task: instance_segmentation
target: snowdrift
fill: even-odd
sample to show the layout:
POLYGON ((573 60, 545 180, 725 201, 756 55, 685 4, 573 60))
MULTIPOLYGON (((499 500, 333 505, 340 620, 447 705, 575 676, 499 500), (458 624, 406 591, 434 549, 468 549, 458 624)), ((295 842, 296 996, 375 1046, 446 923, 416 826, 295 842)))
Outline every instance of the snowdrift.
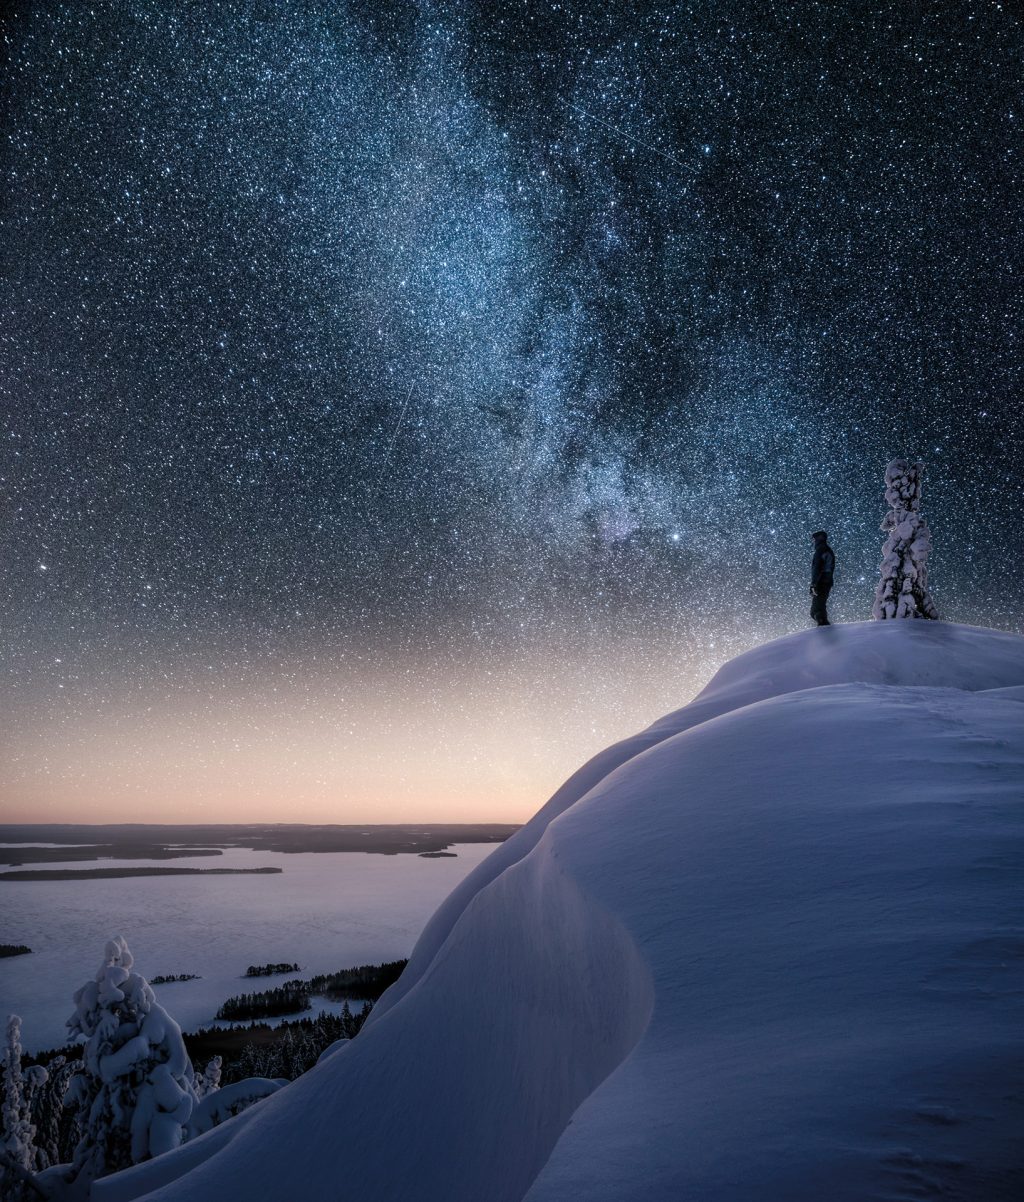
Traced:
POLYGON ((694 702, 592 760, 523 828, 458 887, 430 921, 402 978, 384 998, 358 1039, 252 1110, 168 1155, 96 1184, 97 1202, 139 1198, 204 1202, 370 1197, 385 1202, 553 1202, 643 1199, 818 1201, 939 1197, 992 1201, 1021 1196, 1024 1050, 1024 638, 943 623, 894 621, 810 630, 759 648, 727 664, 694 702))

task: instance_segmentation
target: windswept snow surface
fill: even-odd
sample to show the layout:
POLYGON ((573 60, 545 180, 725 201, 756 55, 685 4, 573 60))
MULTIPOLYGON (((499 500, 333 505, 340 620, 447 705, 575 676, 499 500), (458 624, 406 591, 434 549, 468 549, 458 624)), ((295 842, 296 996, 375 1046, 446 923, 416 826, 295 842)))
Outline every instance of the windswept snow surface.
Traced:
POLYGON ((948 1197, 989 1201, 1021 1197, 1024 1117, 1024 638, 936 622, 897 621, 815 629, 777 641, 730 662, 694 702, 592 760, 522 829, 459 886, 428 923, 402 981, 387 994, 360 1036, 292 1085, 187 1147, 97 1184, 98 1202, 140 1197, 208 1202, 369 1197, 385 1202, 623 1202, 630 1199, 783 1202, 948 1197))

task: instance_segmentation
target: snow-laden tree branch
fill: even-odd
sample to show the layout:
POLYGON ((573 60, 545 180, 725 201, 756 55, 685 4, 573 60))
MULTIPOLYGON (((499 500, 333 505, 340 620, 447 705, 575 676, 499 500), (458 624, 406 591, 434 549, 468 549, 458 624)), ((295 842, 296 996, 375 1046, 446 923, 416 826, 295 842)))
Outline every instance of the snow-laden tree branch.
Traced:
POLYGON ((8 1180, 19 1183, 30 1178, 38 1166, 38 1153, 35 1141, 36 1129, 30 1118, 32 1089, 46 1081, 46 1071, 38 1066, 22 1072, 21 1019, 18 1015, 10 1015, 7 1022, 3 1058, 3 1073, 2 1135, 0 1133, 0 1190, 5 1196, 14 1192, 8 1189, 8 1180))

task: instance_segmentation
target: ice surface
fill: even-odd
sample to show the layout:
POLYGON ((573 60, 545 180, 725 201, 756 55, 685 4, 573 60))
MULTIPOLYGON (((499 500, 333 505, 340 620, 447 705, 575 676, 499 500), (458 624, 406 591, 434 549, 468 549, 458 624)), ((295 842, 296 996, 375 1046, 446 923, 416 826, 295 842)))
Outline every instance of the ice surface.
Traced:
POLYGON ((593 760, 521 831, 457 888, 424 931, 411 966, 356 1039, 259 1106, 181 1150, 98 1184, 96 1199, 206 1202, 371 1197, 387 1202, 538 1202, 660 1200, 819 1202, 947 1196, 988 1202, 1020 1197, 1024 962, 1019 890, 1024 859, 1024 638, 941 623, 893 622, 815 629, 762 647, 728 664, 695 702, 593 760))
MULTIPOLYGON (((116 931, 127 935, 143 976, 192 971, 203 979, 152 986, 159 1000, 186 1031, 211 1023, 219 1005, 230 996, 271 987, 285 978, 244 979, 247 965, 296 960, 306 976, 364 963, 377 963, 407 957, 427 918, 451 889, 492 851, 494 844, 457 845, 458 858, 422 859, 414 855, 387 856, 352 853, 279 854, 227 848, 216 864, 227 867, 282 866, 281 875, 255 876, 158 877, 84 881, 28 881, 5 884, 1 896, 5 930, 33 948, 33 955, 0 960, 0 1017, 14 1011, 24 1016, 23 1041, 29 1052, 65 1044, 72 991, 95 970, 96 940, 116 931)), ((208 858, 175 860, 182 866, 210 866, 208 858)), ((342 1004, 317 1002, 314 1009, 340 1013, 342 1004)), ((146 866, 152 861, 119 861, 127 866, 146 866)))

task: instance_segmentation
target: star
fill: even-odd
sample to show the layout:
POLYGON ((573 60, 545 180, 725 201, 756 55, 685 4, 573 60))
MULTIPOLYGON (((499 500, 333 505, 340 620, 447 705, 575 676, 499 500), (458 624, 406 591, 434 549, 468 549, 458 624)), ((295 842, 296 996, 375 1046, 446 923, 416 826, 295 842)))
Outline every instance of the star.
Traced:
POLYGON ((1024 25, 998 6, 977 6, 968 27, 951 8, 884 4, 837 19, 811 0, 714 8, 566 3, 555 6, 319 6, 290 0, 263 14, 239 2, 195 8, 148 0, 136 6, 24 6, 6 23, 10 80, 0 221, 0 495, 3 524, 0 804, 69 820, 89 806, 170 819, 188 806, 230 819, 342 820, 355 814, 524 818, 590 753, 684 703, 725 658, 805 624, 810 530, 827 527, 839 561, 830 610, 845 622, 868 617, 880 555, 884 465, 894 457, 925 460, 924 509, 936 543, 931 577, 944 617, 1014 630, 1024 627, 1016 565, 1022 556, 1022 159, 1015 134, 1024 25))

